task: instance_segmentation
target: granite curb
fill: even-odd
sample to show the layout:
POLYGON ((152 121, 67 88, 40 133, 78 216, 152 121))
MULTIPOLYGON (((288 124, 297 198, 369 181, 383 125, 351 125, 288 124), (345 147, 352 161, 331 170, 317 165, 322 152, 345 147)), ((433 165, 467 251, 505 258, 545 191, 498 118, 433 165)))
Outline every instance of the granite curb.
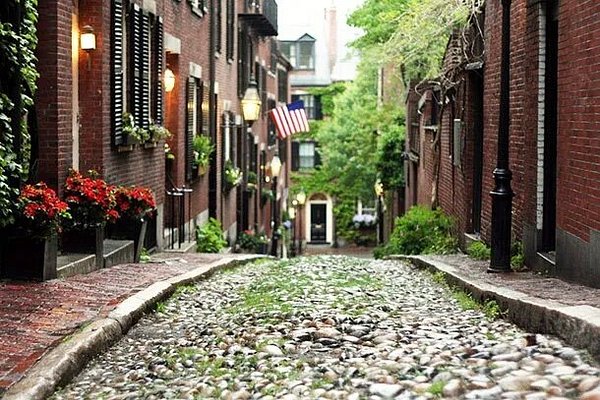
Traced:
POLYGON ((122 338, 135 323, 158 302, 171 296, 179 286, 186 285, 204 279, 221 270, 238 266, 262 258, 267 258, 263 255, 249 255, 231 259, 222 259, 199 267, 191 271, 153 284, 123 301, 105 318, 95 320, 74 334, 64 338, 63 342, 43 356, 31 369, 24 378, 9 388, 2 398, 6 400, 41 400, 52 394, 56 388, 72 379, 85 365, 92 358, 122 338))
POLYGON ((471 294, 474 299, 482 302, 489 299, 495 300, 502 310, 506 310, 505 318, 526 330, 536 333, 550 334, 560 338, 574 347, 586 349, 595 359, 600 361, 600 309, 586 305, 570 306, 559 302, 532 296, 519 291, 493 285, 466 276, 457 268, 425 256, 391 256, 387 259, 408 261, 418 268, 444 273, 445 280, 450 285, 461 289, 471 294))

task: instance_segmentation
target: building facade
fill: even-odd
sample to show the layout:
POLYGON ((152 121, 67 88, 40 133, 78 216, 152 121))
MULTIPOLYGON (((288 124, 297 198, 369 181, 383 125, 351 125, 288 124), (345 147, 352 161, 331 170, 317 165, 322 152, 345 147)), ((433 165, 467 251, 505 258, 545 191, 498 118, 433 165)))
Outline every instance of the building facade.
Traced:
MULTIPOLYGON (((600 57, 595 49, 598 43, 593 34, 599 24, 591 17, 600 13, 600 5, 588 1, 585 8, 570 1, 519 1, 511 4, 509 157, 514 195, 512 205, 512 242, 522 242, 526 266, 555 273, 560 277, 598 287, 600 283, 600 226, 598 188, 600 184, 597 131, 599 126, 597 93, 600 83, 596 66, 600 57)), ((407 152, 410 156, 415 147, 420 147, 420 157, 409 160, 407 203, 429 203, 427 198, 437 181, 439 205, 458 220, 458 234, 477 233, 489 244, 492 229, 490 192, 493 188, 498 136, 502 17, 502 2, 487 2, 485 8, 485 23, 481 25, 485 52, 480 64, 471 59, 461 67, 460 85, 441 98, 435 87, 418 94, 413 90, 408 98, 409 130, 407 152), (427 140, 432 113, 441 116, 439 141, 441 145, 439 179, 435 179, 435 165, 427 161, 432 152, 432 139, 427 140)))

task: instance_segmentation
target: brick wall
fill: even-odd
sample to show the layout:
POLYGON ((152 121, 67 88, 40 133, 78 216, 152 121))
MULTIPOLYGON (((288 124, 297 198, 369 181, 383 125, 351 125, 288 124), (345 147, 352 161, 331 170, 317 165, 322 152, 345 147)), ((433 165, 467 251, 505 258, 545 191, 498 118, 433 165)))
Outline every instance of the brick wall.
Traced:
POLYGON ((40 0, 39 5, 39 12, 43 17, 38 20, 38 31, 39 43, 37 48, 38 68, 40 75, 35 101, 38 120, 40 154, 39 165, 39 179, 45 181, 52 187, 62 192, 62 186, 66 178, 68 169, 72 164, 72 65, 71 42, 72 8, 71 2, 61 2, 53 0, 40 0))

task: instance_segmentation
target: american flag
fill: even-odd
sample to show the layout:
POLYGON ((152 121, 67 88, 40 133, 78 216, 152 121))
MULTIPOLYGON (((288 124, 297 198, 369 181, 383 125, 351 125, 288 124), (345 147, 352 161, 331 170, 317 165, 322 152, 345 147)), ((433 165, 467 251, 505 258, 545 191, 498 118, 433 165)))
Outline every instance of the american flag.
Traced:
POLYGON ((275 108, 269 111, 270 118, 272 119, 276 127, 278 136, 280 139, 284 139, 298 132, 309 132, 309 125, 307 116, 304 107, 304 103, 302 100, 298 100, 289 104, 275 108))

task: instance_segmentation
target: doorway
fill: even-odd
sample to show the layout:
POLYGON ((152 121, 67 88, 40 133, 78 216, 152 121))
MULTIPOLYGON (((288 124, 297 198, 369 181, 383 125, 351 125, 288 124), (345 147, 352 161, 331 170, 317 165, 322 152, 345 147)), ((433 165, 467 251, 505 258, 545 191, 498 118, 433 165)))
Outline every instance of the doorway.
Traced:
POLYGON ((473 86, 473 131, 472 129, 474 150, 473 157, 472 218, 472 233, 477 234, 481 233, 482 188, 483 166, 483 114, 484 106, 483 102, 484 96, 484 92, 483 77, 479 71, 472 71, 470 74, 470 82, 473 86))
POLYGON ((310 208, 310 212, 311 216, 310 221, 310 241, 313 243, 326 243, 327 235, 327 204, 311 203, 310 208))
POLYGON ((554 252, 556 240, 556 191, 557 169, 557 131, 558 119, 557 115, 558 81, 557 77, 558 67, 558 9, 556 0, 547 1, 546 26, 545 92, 544 111, 544 131, 543 186, 543 204, 541 252, 554 252))

